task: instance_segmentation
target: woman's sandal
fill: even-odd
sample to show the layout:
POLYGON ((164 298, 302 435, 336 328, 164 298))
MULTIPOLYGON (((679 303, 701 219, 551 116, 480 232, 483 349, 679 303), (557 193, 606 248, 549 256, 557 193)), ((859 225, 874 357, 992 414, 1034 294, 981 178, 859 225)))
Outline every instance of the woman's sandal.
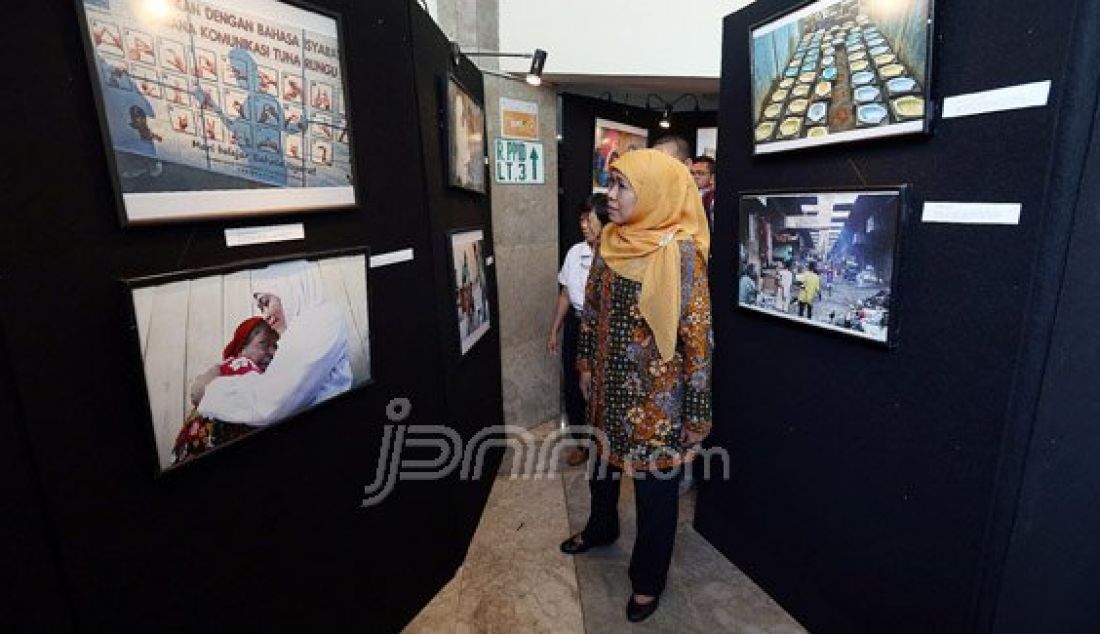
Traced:
POLYGON ((563 553, 571 555, 586 553, 590 548, 608 545, 616 541, 617 537, 607 541, 596 543, 591 543, 587 541, 582 531, 570 537, 561 543, 560 549, 563 553))

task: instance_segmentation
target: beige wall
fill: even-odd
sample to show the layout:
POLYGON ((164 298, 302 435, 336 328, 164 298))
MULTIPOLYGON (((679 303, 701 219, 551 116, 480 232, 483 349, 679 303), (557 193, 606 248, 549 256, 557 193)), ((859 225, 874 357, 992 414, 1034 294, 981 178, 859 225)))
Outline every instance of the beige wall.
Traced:
POLYGON ((522 82, 485 74, 485 104, 490 165, 495 165, 495 140, 500 137, 500 96, 534 102, 539 106, 539 141, 543 144, 546 177, 543 185, 509 185, 492 182, 492 220, 500 318, 503 394, 506 423, 528 427, 560 415, 560 358, 546 353, 545 346, 558 290, 557 281, 558 260, 556 98, 554 90, 546 87, 534 88, 522 82))
MULTIPOLYGON (((463 50, 470 51, 482 50, 489 51, 498 51, 499 34, 498 11, 498 0, 433 0, 428 3, 429 12, 449 39, 459 43, 463 50)), ((499 60, 493 57, 476 57, 471 60, 482 69, 499 69, 499 60)))

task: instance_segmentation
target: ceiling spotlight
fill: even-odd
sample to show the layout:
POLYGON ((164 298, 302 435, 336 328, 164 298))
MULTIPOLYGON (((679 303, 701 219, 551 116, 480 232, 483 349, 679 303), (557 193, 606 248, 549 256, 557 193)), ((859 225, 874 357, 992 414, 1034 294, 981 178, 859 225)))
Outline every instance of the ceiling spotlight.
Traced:
POLYGON ((541 77, 547 56, 547 52, 542 49, 536 49, 533 54, 531 66, 526 78, 527 83, 533 86, 537 86, 541 85, 541 77))
MULTIPOLYGON (((532 53, 518 53, 494 51, 463 51, 457 42, 451 41, 450 46, 451 59, 454 65, 458 65, 462 57, 495 57, 528 58, 532 60, 529 71, 526 76, 527 83, 533 86, 541 85, 543 70, 548 53, 542 49, 537 49, 532 53)), ((493 74, 501 74, 495 71, 483 70, 482 72, 493 74)))
POLYGON ((658 124, 662 129, 669 129, 671 126, 671 106, 666 106, 663 111, 661 118, 658 124))

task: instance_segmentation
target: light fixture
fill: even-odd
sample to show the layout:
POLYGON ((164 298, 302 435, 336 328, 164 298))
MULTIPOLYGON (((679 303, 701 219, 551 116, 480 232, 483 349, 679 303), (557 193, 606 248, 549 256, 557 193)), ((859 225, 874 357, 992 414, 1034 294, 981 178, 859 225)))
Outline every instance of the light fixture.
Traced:
POLYGON ((541 78, 547 55, 546 51, 542 49, 536 49, 533 54, 530 68, 526 78, 527 83, 533 86, 541 86, 541 78))
POLYGON ((457 66, 462 56, 473 57, 503 57, 528 58, 532 60, 530 68, 526 76, 527 83, 533 86, 541 85, 543 71, 547 56, 547 52, 542 49, 537 49, 532 53, 513 53, 494 51, 481 51, 463 52, 458 43, 451 41, 450 48, 452 63, 457 66))
POLYGON ((651 100, 655 98, 660 105, 662 114, 658 122, 659 127, 666 130, 671 128, 671 120, 674 107, 681 101, 688 98, 692 99, 695 103, 695 110, 697 113, 700 109, 699 99, 694 94, 682 94, 669 102, 659 95, 651 93, 646 96, 646 108, 649 109, 651 100))

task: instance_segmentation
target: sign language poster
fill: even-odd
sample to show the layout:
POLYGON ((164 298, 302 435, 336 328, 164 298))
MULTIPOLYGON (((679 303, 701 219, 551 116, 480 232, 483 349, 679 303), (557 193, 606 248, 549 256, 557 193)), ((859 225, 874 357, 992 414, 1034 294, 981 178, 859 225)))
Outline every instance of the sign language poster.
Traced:
POLYGON ((355 197, 347 116, 345 79, 336 19, 273 0, 84 0, 84 16, 90 54, 94 60, 106 129, 127 223, 294 211, 355 205, 355 197))

